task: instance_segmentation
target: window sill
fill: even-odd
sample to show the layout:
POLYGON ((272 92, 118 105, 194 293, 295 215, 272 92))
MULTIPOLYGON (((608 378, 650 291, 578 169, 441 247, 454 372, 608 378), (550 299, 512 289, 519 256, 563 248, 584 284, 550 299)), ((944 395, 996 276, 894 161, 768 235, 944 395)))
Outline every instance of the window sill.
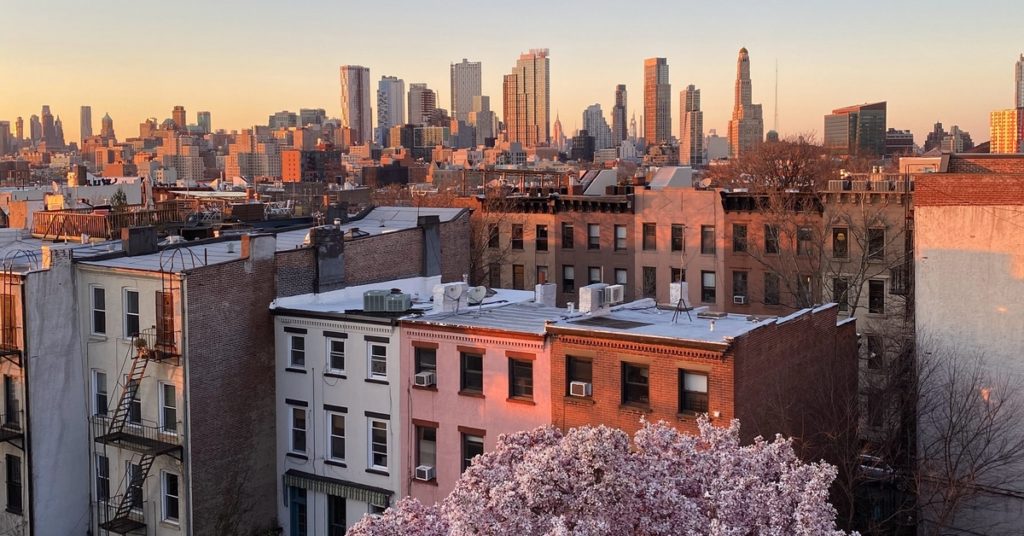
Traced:
POLYGON ((461 396, 484 399, 486 397, 482 392, 474 391, 461 390, 457 393, 461 396))
POLYGON ((389 385, 389 382, 387 380, 383 380, 374 378, 367 378, 364 380, 366 383, 370 383, 382 385, 389 385))
POLYGON ((10 508, 9 507, 4 510, 8 513, 10 513, 19 516, 23 516, 23 510, 19 510, 10 508))
POLYGON ((620 404, 619 409, 621 411, 631 412, 636 413, 652 413, 653 411, 650 405, 641 404, 635 403, 627 403, 629 402, 620 404))
POLYGON ((424 391, 438 392, 436 385, 434 386, 425 386, 411 385, 412 389, 424 391))
POLYGON ((568 403, 579 405, 588 405, 592 406, 596 404, 596 402, 591 396, 585 397, 578 397, 569 395, 571 396, 564 396, 564 401, 568 403))
POLYGON ((330 466, 343 468, 347 468, 347 464, 342 462, 332 460, 328 459, 326 459, 322 462, 326 465, 330 466))
POLYGON ((89 342, 104 342, 108 340, 108 336, 105 334, 93 333, 89 335, 89 342))
POLYGON ((306 455, 291 452, 287 452, 285 455, 286 457, 303 460, 304 461, 308 461, 308 456, 306 455))
POLYGON ((347 379, 347 376, 345 374, 333 372, 326 372, 322 375, 325 377, 340 379, 347 379))
POLYGON ((414 477, 413 482, 415 483, 436 487, 438 487, 437 479, 436 478, 428 480, 424 480, 416 479, 414 477))
POLYGON ((180 522, 169 520, 160 520, 160 526, 168 529, 180 531, 180 522))
POLYGON ((535 406, 536 404, 532 397, 524 397, 518 396, 520 397, 513 396, 506 399, 507 402, 525 405, 535 406))
POLYGON ((368 468, 364 471, 367 473, 379 475, 384 476, 390 476, 388 471, 377 469, 372 468, 368 468))
POLYGON ((699 417, 705 413, 692 412, 688 411, 677 412, 676 416, 677 420, 691 422, 696 422, 699 417))
POLYGON ((286 366, 285 371, 290 372, 306 374, 308 373, 307 370, 301 368, 291 367, 287 367, 286 366))

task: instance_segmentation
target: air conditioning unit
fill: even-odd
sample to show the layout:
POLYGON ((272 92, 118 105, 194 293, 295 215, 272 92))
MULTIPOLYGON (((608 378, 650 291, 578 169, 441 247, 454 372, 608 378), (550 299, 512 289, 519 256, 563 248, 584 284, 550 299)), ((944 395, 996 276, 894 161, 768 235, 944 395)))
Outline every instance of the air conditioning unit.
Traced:
POLYGON ((603 303, 607 305, 622 303, 624 300, 624 286, 619 284, 604 287, 603 303))
POLYGON ((592 384, 587 382, 573 381, 570 384, 570 395, 576 397, 584 397, 591 396, 592 392, 592 384))
POLYGON ((436 476, 436 471, 433 466, 425 465, 418 465, 415 470, 415 479, 422 481, 427 481, 434 480, 436 476))
POLYGON ((421 387, 428 387, 436 385, 436 376, 435 372, 431 371, 426 371, 415 374, 414 381, 416 386, 421 387))
POLYGON ((734 295, 733 298, 733 303, 739 305, 743 305, 747 303, 747 297, 744 295, 734 295))
POLYGON ((387 299, 392 293, 388 290, 369 290, 364 292, 364 301, 363 310, 367 312, 385 312, 387 309, 387 299))
POLYGON ((392 293, 385 297, 385 306, 387 312, 406 312, 411 306, 411 295, 404 293, 392 293))

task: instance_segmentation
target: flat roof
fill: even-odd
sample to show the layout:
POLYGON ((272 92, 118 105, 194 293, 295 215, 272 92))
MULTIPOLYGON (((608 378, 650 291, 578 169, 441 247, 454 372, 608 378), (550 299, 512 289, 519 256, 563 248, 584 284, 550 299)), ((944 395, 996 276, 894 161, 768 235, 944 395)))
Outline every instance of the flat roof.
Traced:
POLYGON ((15 229, 1 229, 0 234, 0 269, 5 269, 8 265, 13 272, 22 274, 42 268, 42 250, 44 246, 54 250, 62 250, 69 249, 73 250, 73 257, 77 259, 86 258, 121 251, 121 244, 119 240, 85 244, 70 242, 48 242, 35 238, 23 236, 22 231, 15 229))
MULTIPOLYGON (((438 216, 442 223, 453 221, 466 209, 459 208, 411 207, 375 207, 362 218, 345 223, 340 227, 343 232, 347 233, 353 229, 357 229, 368 236, 381 235, 405 230, 417 227, 419 216, 438 216)), ((277 233, 277 251, 283 251, 304 247, 309 228, 277 233)))
POLYGON ((496 289, 496 295, 485 299, 481 306, 472 306, 455 313, 430 312, 419 316, 403 317, 403 322, 424 325, 452 328, 481 328, 539 335, 544 335, 547 322, 562 320, 571 317, 566 308, 549 306, 533 301, 535 292, 503 289, 496 289))
POLYGON ((433 289, 436 285, 441 284, 441 276, 415 277, 347 287, 323 293, 310 293, 301 295, 279 298, 270 303, 270 309, 283 309, 302 312, 344 314, 349 311, 361 311, 363 307, 363 292, 370 290, 388 290, 396 288, 412 296, 413 307, 420 306, 430 308, 433 289))
MULTIPOLYGON (((241 239, 192 244, 186 243, 176 247, 164 249, 153 253, 131 256, 122 256, 106 259, 82 261, 82 264, 103 267, 149 271, 157 271, 180 272, 211 265, 233 261, 241 258, 241 239)), ((117 247, 113 251, 121 251, 120 241, 116 241, 117 247)), ((77 248, 75 254, 79 257, 77 248)))

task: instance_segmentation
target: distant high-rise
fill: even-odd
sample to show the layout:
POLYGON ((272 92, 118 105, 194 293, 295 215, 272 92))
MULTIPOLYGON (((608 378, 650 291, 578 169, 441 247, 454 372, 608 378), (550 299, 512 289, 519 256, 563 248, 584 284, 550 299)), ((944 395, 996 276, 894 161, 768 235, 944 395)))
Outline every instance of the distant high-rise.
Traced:
POLYGON ((424 83, 413 83, 409 85, 408 98, 408 105, 409 123, 419 125, 426 125, 430 120, 436 109, 436 93, 432 90, 424 83))
POLYGON ((533 147, 550 143, 550 62, 548 49, 533 49, 526 53, 521 54, 513 71, 503 77, 503 113, 508 141, 521 143, 525 147, 533 147))
POLYGON ((700 109, 700 90, 691 84, 684 91, 680 92, 680 113, 681 117, 680 128, 679 160, 681 165, 699 166, 703 164, 704 140, 702 111, 700 109))
POLYGON ((33 114, 30 118, 30 131, 29 139, 34 143, 42 141, 42 128, 40 119, 38 115, 33 114))
POLYGON ((80 113, 80 139, 84 141, 87 138, 93 135, 92 125, 91 106, 84 105, 86 106, 81 106, 80 113))
POLYGON ((300 126, 319 125, 323 125, 326 120, 326 110, 322 109, 299 109, 299 120, 300 126))
POLYGON ((669 70, 666 58, 647 58, 644 63, 644 135, 647 145, 654 145, 669 142, 671 137, 671 86, 669 80, 669 70))
POLYGON ((993 111, 990 115, 990 153, 1019 153, 1024 152, 1024 108, 1012 108, 1004 110, 993 111))
POLYGON ((358 145, 368 142, 372 134, 372 116, 370 78, 370 70, 366 67, 355 65, 340 66, 341 92, 341 127, 350 129, 351 137, 351 143, 358 145))
POLYGON ((298 115, 293 112, 285 111, 281 111, 273 114, 268 117, 268 127, 272 130, 295 127, 299 126, 298 121, 298 115))
POLYGON ((20 143, 24 138, 24 121, 22 117, 18 116, 15 122, 15 132, 16 138, 20 143))
POLYGON ((750 68, 749 55, 746 48, 741 48, 737 60, 737 74, 735 84, 734 106, 732 118, 729 124, 729 136, 731 156, 736 159, 761 144, 764 135, 762 109, 760 104, 752 104, 752 84, 750 76, 750 68))
POLYGON ((406 98, 404 81, 394 76, 383 76, 378 83, 377 96, 377 122, 376 139, 377 143, 383 146, 389 146, 388 140, 391 127, 405 124, 405 102, 406 98))
POLYGON ((625 85, 621 84, 616 86, 615 95, 615 103, 612 109, 612 143, 616 146, 626 139, 627 133, 627 91, 625 85))
POLYGON ((629 125, 629 132, 628 137, 635 142, 638 137, 639 132, 636 119, 635 112, 631 117, 629 125))
POLYGON ((876 103, 852 106, 836 109, 824 117, 824 146, 834 153, 842 155, 873 156, 881 156, 885 153, 886 131, 886 101, 876 103))
POLYGON ((54 129, 53 142, 55 146, 59 147, 63 147, 66 145, 65 140, 63 129, 63 125, 61 120, 59 116, 57 116, 54 123, 54 129))
POLYGON ((8 121, 0 121, 0 156, 5 155, 12 151, 13 144, 11 139, 10 124, 8 121))
POLYGON ((1024 108, 1024 54, 1021 54, 1019 59, 1015 65, 1015 102, 1014 106, 1017 108, 1024 108))
POLYGON ((40 117, 42 128, 42 134, 41 139, 49 146, 56 146, 56 142, 54 118, 48 105, 43 105, 40 117))
POLYGON ((112 118, 110 116, 108 112, 101 120, 101 125, 100 136, 112 140, 116 139, 112 118))
POLYGON ((175 105, 172 111, 172 120, 175 129, 180 130, 184 130, 187 126, 186 111, 184 107, 180 105, 175 105))
POLYGON ((473 105, 473 97, 482 95, 482 71, 480 62, 470 62, 465 58, 459 63, 450 64, 451 96, 451 113, 453 118, 466 122, 473 105))
POLYGON ((490 108, 490 101, 489 96, 474 96, 473 101, 472 110, 469 114, 467 122, 475 128, 475 141, 476 145, 485 145, 487 138, 495 137, 495 131, 497 124, 494 112, 490 108))
POLYGON ((600 104, 594 104, 587 107, 583 113, 583 129, 587 131, 588 135, 594 138, 594 146, 596 150, 614 147, 612 136, 612 131, 604 117, 600 104))
POLYGON ((204 134, 208 134, 212 132, 211 112, 207 111, 201 111, 197 113, 197 123, 200 132, 204 134))

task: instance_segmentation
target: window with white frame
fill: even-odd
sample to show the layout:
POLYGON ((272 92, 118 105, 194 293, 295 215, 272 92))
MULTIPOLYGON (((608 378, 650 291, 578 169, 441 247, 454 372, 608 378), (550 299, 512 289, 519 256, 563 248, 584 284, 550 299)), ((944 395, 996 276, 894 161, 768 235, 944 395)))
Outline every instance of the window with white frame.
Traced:
POLYGON ((177 523, 179 520, 179 511, 180 507, 179 502, 180 498, 179 489, 179 478, 177 474, 166 472, 162 472, 162 520, 171 523, 177 523))
POLYGON ((388 421, 384 420, 372 418, 368 420, 369 435, 368 464, 370 468, 382 471, 388 471, 388 421))
POLYGON ((99 416, 104 416, 108 415, 108 397, 107 374, 103 371, 93 369, 92 374, 93 408, 93 414, 99 416))
POLYGON ((383 344, 370 342, 368 345, 368 377, 374 379, 387 379, 387 347, 383 344))
POLYGON ((96 490, 97 498, 101 501, 107 501, 110 497, 110 474, 109 457, 97 454, 95 456, 95 470, 96 490))
POLYGON ((127 420, 129 424, 142 425, 142 407, 140 379, 130 379, 126 373, 125 377, 125 389, 129 391, 128 395, 130 399, 128 410, 127 420))
POLYGON ((346 429, 345 414, 336 412, 327 412, 327 418, 328 440, 327 451, 329 459, 339 461, 344 461, 345 457, 345 441, 346 429))
POLYGON ((293 335, 289 337, 289 366, 300 368, 305 368, 305 336, 293 335))
POLYGON ((127 339, 137 336, 140 330, 140 309, 139 294, 138 290, 132 289, 124 289, 123 296, 123 338, 127 339))
POLYGON ((99 335, 106 335, 106 305, 105 288, 97 286, 90 287, 91 297, 91 308, 92 312, 91 319, 91 333, 99 335))
POLYGON ((160 386, 160 420, 161 430, 168 433, 177 433, 176 389, 174 384, 162 383, 160 386))
POLYGON ((327 362, 326 367, 329 372, 338 373, 345 373, 345 339, 326 338, 327 348, 327 362))
POLYGON ((135 464, 130 461, 125 461, 125 482, 129 487, 130 493, 128 498, 128 502, 131 509, 136 510, 141 510, 143 506, 143 492, 142 487, 131 488, 130 483, 134 480, 141 482, 144 477, 141 465, 135 464))
POLYGON ((307 426, 307 409, 303 407, 291 407, 291 426, 290 451, 296 453, 305 454, 307 450, 306 442, 307 426))

